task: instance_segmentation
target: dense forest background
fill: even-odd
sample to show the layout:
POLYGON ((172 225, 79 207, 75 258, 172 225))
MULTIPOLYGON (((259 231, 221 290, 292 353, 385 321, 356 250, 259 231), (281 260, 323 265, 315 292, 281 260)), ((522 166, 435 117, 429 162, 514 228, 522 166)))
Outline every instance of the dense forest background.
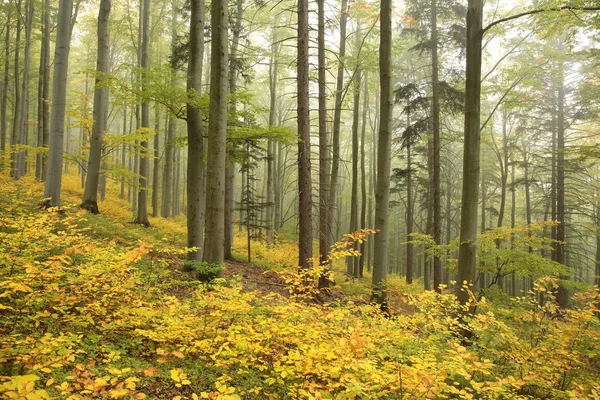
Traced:
MULTIPOLYGON (((598 320, 600 273, 600 101, 600 7, 594 0, 546 1, 418 0, 390 1, 124 0, 7 0, 0 2, 0 119, 3 217, 0 234, 3 297, 10 299, 0 310, 14 324, 27 296, 45 296, 51 287, 27 277, 42 263, 80 265, 70 256, 87 253, 80 232, 92 232, 86 241, 106 248, 98 263, 110 265, 109 254, 130 266, 144 261, 188 275, 175 276, 202 291, 201 300, 222 299, 220 312, 245 313, 257 300, 222 287, 212 294, 215 277, 229 279, 241 261, 295 272, 267 286, 290 288, 291 307, 343 300, 346 315, 323 315, 324 320, 360 315, 364 324, 383 323, 385 332, 402 331, 393 316, 410 315, 417 323, 431 311, 437 318, 426 330, 440 329, 439 343, 450 340, 452 352, 471 344, 480 374, 462 375, 455 393, 430 377, 436 362, 423 362, 411 391, 431 384, 422 397, 459 395, 466 398, 598 397, 598 320), (519 337, 518 323, 544 331, 549 341, 535 341, 535 358, 554 346, 561 349, 555 381, 537 382, 545 373, 536 369, 534 384, 494 363, 503 344, 480 341, 504 323, 511 310, 521 310, 506 341, 519 337), (358 311, 345 301, 355 291, 379 311, 358 311), (113 245, 134 246, 137 239, 149 245, 133 255, 113 245), (499 313, 497 321, 481 320, 487 311, 499 313), (13 241, 19 231, 26 241, 13 241)), ((27 363, 26 350, 8 351, 16 342, 4 341, 0 373, 6 380, 0 391, 8 396, 46 396, 26 371, 61 369, 66 362, 27 363)), ((253 382, 207 378, 195 392, 168 392, 165 397, 239 398, 242 388, 248 398, 282 398, 291 370, 269 383, 282 386, 268 395, 253 382)), ((335 385, 335 371, 327 380, 290 389, 290 398, 378 397, 365 381, 335 385)), ((170 332, 142 334, 146 341, 168 344, 169 352, 154 344, 151 351, 183 361, 185 353, 221 354, 174 344, 170 332)), ((90 388, 92 396, 146 396, 133 382, 117 381, 90 388)), ((140 301, 162 299, 175 283, 138 293, 140 301)), ((179 388, 190 385, 182 365, 166 370, 179 388)), ((417 398, 392 385, 381 392, 384 398, 417 398)), ((371 337, 373 348, 389 346, 380 332, 371 337)), ((34 326, 49 308, 40 304, 34 326)), ((61 379, 60 374, 45 382, 48 388, 61 379)), ((28 335, 5 327, 6 335, 28 335)), ((448 378, 461 367, 449 364, 448 378)), ((55 393, 76 393, 58 385, 55 393)), ((439 362, 455 355, 436 353, 439 362)), ((380 354, 385 375, 389 360, 380 354)), ((97 368, 84 362, 80 372, 97 368)), ((145 329, 137 319, 135 334, 145 329)))

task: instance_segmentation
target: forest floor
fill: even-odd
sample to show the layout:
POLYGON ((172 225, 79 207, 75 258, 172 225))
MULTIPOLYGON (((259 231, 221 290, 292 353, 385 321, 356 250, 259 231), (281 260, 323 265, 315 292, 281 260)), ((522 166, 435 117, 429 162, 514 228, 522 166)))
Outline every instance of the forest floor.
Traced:
POLYGON ((459 320, 460 309, 451 293, 437 294, 420 289, 421 284, 406 285, 401 277, 390 276, 389 287, 392 313, 385 315, 369 305, 369 279, 346 279, 342 262, 334 263, 334 285, 326 296, 297 289, 308 277, 297 275, 295 243, 283 241, 275 247, 252 241, 252 263, 241 261, 247 258, 245 237, 237 234, 234 241, 235 260, 226 263, 221 279, 207 285, 184 273, 186 223, 182 216, 173 219, 151 218, 151 228, 134 225, 130 205, 118 197, 118 186, 109 185, 106 201, 100 203, 100 216, 78 211, 81 190, 78 176, 66 175, 63 184, 63 209, 40 210, 37 204, 43 186, 27 177, 16 183, 0 174, 0 399, 92 399, 96 398, 157 399, 377 399, 455 398, 516 399, 547 398, 600 398, 600 324, 595 316, 597 292, 578 293, 575 308, 558 318, 552 318, 555 308, 552 302, 541 308, 531 295, 500 302, 480 300, 475 317, 459 320), (468 340, 460 334, 467 329, 473 335, 468 340))

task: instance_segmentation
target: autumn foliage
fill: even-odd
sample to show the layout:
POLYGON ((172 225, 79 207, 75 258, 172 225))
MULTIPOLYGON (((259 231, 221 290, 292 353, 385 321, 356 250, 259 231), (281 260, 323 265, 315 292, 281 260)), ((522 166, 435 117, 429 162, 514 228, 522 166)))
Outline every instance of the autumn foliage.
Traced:
MULTIPOLYGON (((219 280, 209 285, 187 278, 172 261, 184 257, 185 250, 174 243, 145 235, 137 243, 123 237, 136 235, 135 227, 109 215, 91 216, 67 205, 64 209, 38 210, 32 200, 33 182, 14 183, 1 176, 0 180, 0 397, 10 399, 119 399, 374 399, 463 398, 467 399, 600 398, 600 324, 595 315, 598 292, 591 289, 576 295, 573 309, 559 314, 552 299, 553 277, 543 278, 536 282, 536 290, 546 292, 546 304, 540 307, 532 292, 501 306, 480 299, 475 317, 459 322, 460 309, 452 294, 410 293, 398 281, 390 280, 390 291, 400 300, 391 316, 385 316, 358 298, 339 296, 325 305, 291 297, 247 291, 238 280, 219 280), (458 334, 466 327, 474 334, 469 341, 458 334)), ((173 222, 153 224, 153 230, 172 229, 173 222)), ((118 203, 103 204, 103 210, 119 210, 118 203)))

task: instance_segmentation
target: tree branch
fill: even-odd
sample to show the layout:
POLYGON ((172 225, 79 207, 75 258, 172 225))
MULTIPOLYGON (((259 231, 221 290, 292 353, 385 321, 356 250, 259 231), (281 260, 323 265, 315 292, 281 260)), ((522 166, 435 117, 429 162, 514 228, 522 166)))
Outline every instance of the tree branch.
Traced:
POLYGON ((558 12, 567 10, 572 12, 577 11, 600 11, 600 6, 592 7, 576 7, 565 5, 566 6, 559 7, 540 9, 532 10, 512 15, 495 21, 491 23, 482 29, 482 37, 490 29, 495 26, 505 22, 513 20, 526 16, 533 15, 545 12, 558 12))

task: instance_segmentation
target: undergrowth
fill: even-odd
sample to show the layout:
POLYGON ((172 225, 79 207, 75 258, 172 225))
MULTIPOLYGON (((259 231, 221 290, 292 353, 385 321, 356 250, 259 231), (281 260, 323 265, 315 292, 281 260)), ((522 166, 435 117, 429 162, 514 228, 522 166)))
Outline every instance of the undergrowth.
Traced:
MULTIPOLYGON (((376 399, 463 398, 467 399, 600 398, 600 326, 595 315, 598 292, 591 290, 577 295, 574 308, 557 317, 550 278, 537 282, 537 289, 549 292, 546 306, 540 306, 532 295, 512 300, 507 308, 480 300, 476 316, 464 322, 457 318, 461 311, 453 295, 413 291, 404 295, 410 311, 386 316, 368 305, 350 301, 318 305, 301 299, 247 292, 238 282, 217 279, 208 285, 185 278, 169 262, 185 256, 183 225, 164 219, 152 220, 153 228, 145 229, 131 224, 127 203, 115 200, 102 203, 100 217, 77 211, 76 180, 67 176, 66 204, 63 209, 38 210, 31 198, 36 198, 40 186, 28 181, 15 184, 2 175, 0 185, 0 397, 10 399, 89 399, 93 398, 164 399, 376 399), (459 333, 467 329, 474 335, 468 342, 459 333)), ((296 250, 288 243, 284 249, 254 247, 256 256, 281 268, 294 267, 296 250), (269 260, 273 252, 282 253, 269 260)))

